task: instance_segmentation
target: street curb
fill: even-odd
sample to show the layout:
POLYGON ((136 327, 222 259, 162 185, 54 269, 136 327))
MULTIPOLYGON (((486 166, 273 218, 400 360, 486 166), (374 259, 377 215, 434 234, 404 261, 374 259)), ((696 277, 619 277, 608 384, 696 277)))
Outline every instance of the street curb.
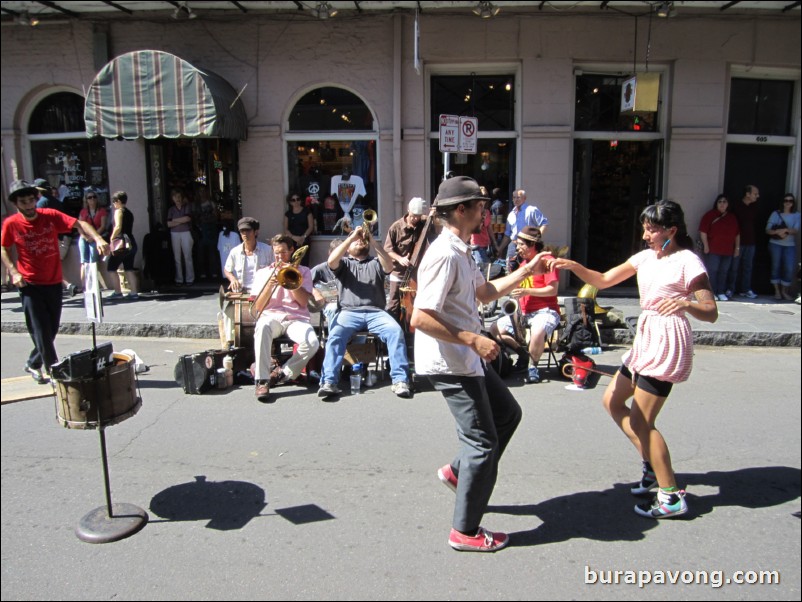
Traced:
MULTIPOLYGON (((195 324, 138 324, 104 323, 96 325, 95 331, 97 335, 123 337, 164 338, 200 339, 212 339, 219 342, 218 326, 195 324)), ((59 334, 66 335, 92 335, 92 323, 62 322, 59 329, 59 334)), ((20 333, 27 334, 27 328, 24 322, 3 322, 0 331, 7 333, 20 333)))
MULTIPOLYGON (((802 334, 798 333, 741 332, 737 331, 693 331, 694 345, 715 346, 745 346, 768 347, 800 347, 802 343, 802 334)), ((634 337, 628 329, 600 329, 602 344, 611 344, 630 345, 634 337)))
MULTIPOLYGON (((138 324, 104 323, 96 326, 96 334, 106 336, 157 338, 183 338, 219 340, 218 326, 205 324, 138 324)), ((694 331, 694 341, 695 345, 716 346, 794 347, 802 347, 802 333, 741 332, 737 331, 694 331)), ((601 329, 602 344, 631 345, 633 337, 628 329, 601 329)), ((91 324, 84 322, 65 322, 60 325, 59 334, 78 335, 91 335, 92 331, 91 324)), ((24 322, 2 322, 0 331, 8 333, 28 333, 24 322)))

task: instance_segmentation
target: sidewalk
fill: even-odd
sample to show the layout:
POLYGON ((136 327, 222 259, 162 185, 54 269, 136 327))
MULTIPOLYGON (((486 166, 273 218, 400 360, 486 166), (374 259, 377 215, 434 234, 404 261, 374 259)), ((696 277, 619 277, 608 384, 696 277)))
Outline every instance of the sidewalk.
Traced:
MULTIPOLYGON (((193 288, 170 292, 141 293, 139 301, 108 300, 109 292, 104 293, 104 322, 96 327, 97 334, 108 336, 190 338, 218 340, 217 313, 219 309, 218 292, 207 289, 193 288)), ((772 297, 762 296, 754 300, 741 300, 719 303, 719 319, 714 325, 691 319, 696 344, 716 346, 754 346, 799 347, 802 340, 800 336, 800 306, 792 302, 777 302, 772 297)), ((91 334, 91 323, 87 320, 82 295, 71 298, 65 296, 60 330, 61 334, 91 334)), ((2 293, 1 315, 3 332, 27 333, 18 293, 2 293)), ((626 318, 640 315, 638 300, 634 298, 599 297, 596 302, 604 308, 612 307, 626 318)), ((625 344, 631 342, 631 333, 625 328, 601 328, 603 344, 625 344)))

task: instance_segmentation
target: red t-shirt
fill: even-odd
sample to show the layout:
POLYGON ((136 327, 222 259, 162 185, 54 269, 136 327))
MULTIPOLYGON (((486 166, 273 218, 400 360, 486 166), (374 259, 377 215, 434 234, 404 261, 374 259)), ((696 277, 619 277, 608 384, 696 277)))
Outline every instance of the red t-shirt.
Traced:
POLYGON ((712 209, 705 214, 701 220, 699 230, 707 235, 709 252, 715 255, 730 256, 734 256, 735 240, 740 232, 738 220, 735 215, 731 213, 727 213, 722 217, 720 213, 717 209, 712 209))
POLYGON ((38 216, 32 221, 28 221, 19 213, 10 216, 3 223, 1 244, 8 249, 15 245, 17 252, 17 269, 24 279, 31 284, 43 285, 62 284, 62 270, 59 249, 58 234, 70 233, 77 219, 54 209, 36 209, 38 216))
MULTIPOLYGON (((550 308, 560 313, 557 296, 538 296, 528 295, 523 297, 520 305, 521 311, 524 315, 536 312, 545 308, 550 308)), ((535 274, 527 278, 521 283, 520 288, 541 288, 559 280, 558 271, 555 269, 544 274, 535 274)), ((547 259, 552 256, 546 255, 547 259)))

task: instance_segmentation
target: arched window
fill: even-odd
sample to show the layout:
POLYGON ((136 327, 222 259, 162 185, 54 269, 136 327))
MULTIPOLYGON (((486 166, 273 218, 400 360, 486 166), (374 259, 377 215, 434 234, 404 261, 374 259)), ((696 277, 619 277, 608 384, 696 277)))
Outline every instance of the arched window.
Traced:
MULTIPOLYGON (((286 133, 289 189, 290 195, 300 195, 303 203, 314 216, 317 234, 342 234, 343 217, 347 217, 353 227, 362 224, 362 214, 367 209, 377 210, 376 192, 377 188, 376 147, 378 137, 372 112, 357 95, 344 89, 335 87, 319 87, 307 93, 297 101, 290 114, 286 133)), ((292 210, 284 206, 283 211, 292 210)))
POLYGON ((105 142, 102 138, 86 139, 83 114, 84 110, 84 98, 72 92, 56 92, 42 99, 33 110, 29 119, 27 131, 31 152, 33 171, 32 178, 45 178, 57 192, 66 212, 77 217, 81 207, 84 187, 92 186, 100 191, 101 203, 108 204, 108 183, 105 142))

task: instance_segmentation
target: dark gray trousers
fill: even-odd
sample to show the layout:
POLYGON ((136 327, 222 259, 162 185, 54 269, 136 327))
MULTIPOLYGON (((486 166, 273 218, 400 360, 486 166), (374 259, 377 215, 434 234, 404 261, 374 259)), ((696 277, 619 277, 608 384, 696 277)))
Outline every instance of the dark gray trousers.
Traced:
POLYGON ((522 418, 522 410, 504 383, 493 370, 485 367, 485 377, 476 377, 441 375, 427 375, 435 388, 442 392, 456 421, 457 435, 462 445, 451 465, 454 473, 458 478, 455 508, 452 525, 459 532, 473 534, 479 527, 495 485, 499 460, 522 418))

